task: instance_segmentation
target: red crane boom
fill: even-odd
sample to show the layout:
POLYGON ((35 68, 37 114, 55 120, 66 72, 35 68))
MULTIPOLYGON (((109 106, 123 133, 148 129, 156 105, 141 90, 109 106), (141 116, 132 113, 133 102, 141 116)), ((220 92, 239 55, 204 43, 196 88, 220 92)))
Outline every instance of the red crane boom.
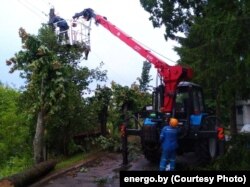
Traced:
POLYGON ((172 66, 163 61, 153 54, 150 50, 146 49, 141 45, 136 42, 132 37, 127 34, 110 22, 108 21, 106 17, 99 15, 94 13, 92 9, 86 9, 82 12, 77 14, 72 18, 77 18, 81 16, 83 16, 87 21, 93 18, 95 19, 96 23, 101 25, 109 31, 115 36, 125 43, 134 50, 149 61, 152 65, 153 64, 159 74, 162 78, 164 85, 164 98, 163 105, 161 109, 161 112, 167 112, 171 113, 172 112, 174 97, 177 86, 178 85, 180 81, 185 80, 191 79, 193 75, 193 73, 192 69, 188 67, 184 67, 180 65, 176 65, 172 66))

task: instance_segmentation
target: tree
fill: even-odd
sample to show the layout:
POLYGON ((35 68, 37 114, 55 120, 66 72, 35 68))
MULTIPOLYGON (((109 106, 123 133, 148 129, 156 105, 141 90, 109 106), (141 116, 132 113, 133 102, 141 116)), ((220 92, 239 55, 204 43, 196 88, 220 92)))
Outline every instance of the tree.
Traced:
POLYGON ((60 109, 61 103, 66 96, 65 84, 67 83, 69 73, 77 64, 84 48, 81 46, 59 46, 56 41, 56 37, 48 26, 44 25, 39 31, 38 37, 29 34, 22 28, 19 29, 19 33, 23 46, 23 50, 20 51, 7 61, 7 65, 12 66, 10 71, 11 73, 17 70, 21 70, 21 77, 26 78, 26 90, 23 92, 29 102, 26 104, 30 106, 30 114, 37 115, 35 135, 33 143, 34 153, 34 159, 36 163, 44 161, 44 139, 45 125, 50 116, 60 109))
POLYGON ((150 63, 146 61, 145 62, 144 60, 143 65, 141 76, 142 77, 138 78, 140 91, 145 92, 149 91, 150 90, 150 86, 149 84, 152 79, 150 75, 149 74, 151 67, 151 63, 150 63))
POLYGON ((206 95, 210 100, 210 105, 216 106, 216 110, 218 115, 222 116, 230 121, 232 132, 236 132, 235 113, 235 108, 234 104, 236 99, 245 99, 249 97, 249 89, 250 85, 249 80, 249 47, 248 43, 249 39, 249 24, 250 2, 246 0, 241 1, 233 0, 228 1, 222 0, 214 1, 210 0, 206 1, 184 1, 180 0, 170 1, 140 0, 145 9, 151 13, 150 18, 155 26, 166 25, 166 38, 177 39, 182 46, 175 48, 182 59, 178 63, 188 64, 193 67, 197 73, 195 75, 195 80, 204 86, 206 95), (184 33, 185 37, 178 36, 178 32, 184 33))
POLYGON ((0 161, 0 180, 4 176, 11 174, 19 170, 23 170, 27 165, 31 164, 30 159, 32 155, 30 153, 32 146, 30 145, 31 141, 30 134, 30 130, 29 126, 27 122, 27 117, 25 113, 20 109, 18 104, 21 92, 10 87, 4 85, 0 83, 0 96, 1 100, 0 105, 0 150, 1 154, 0 161))
POLYGON ((107 128, 108 114, 108 110, 112 95, 112 93, 111 89, 105 86, 104 87, 100 87, 98 84, 95 94, 95 95, 97 107, 98 119, 100 123, 100 127, 101 133, 103 136, 106 136, 107 132, 107 128))
POLYGON ((223 1, 218 1, 214 2, 210 1, 206 8, 206 16, 202 18, 196 18, 195 23, 191 29, 188 38, 181 40, 182 47, 177 50, 181 57, 181 61, 190 64, 197 72, 196 80, 205 86, 206 96, 216 102, 215 106, 218 115, 228 119, 230 122, 231 132, 236 134, 235 100, 238 99, 245 99, 249 98, 250 85, 249 78, 250 63, 249 59, 250 49, 247 41, 250 39, 249 30, 249 16, 250 10, 248 1, 233 1, 230 3, 223 1))
POLYGON ((178 32, 179 33, 183 33, 188 34, 190 27, 193 25, 195 16, 196 17, 203 17, 204 15, 204 9, 208 1, 206 0, 194 0, 190 1, 180 0, 166 0, 162 1, 156 0, 140 0, 141 4, 145 10, 149 12, 151 14, 149 20, 151 20, 153 24, 154 27, 159 27, 163 25, 167 26, 166 27, 166 31, 165 35, 166 41, 169 38, 174 40, 178 40, 179 38, 178 32))
POLYGON ((109 119, 111 123, 117 127, 117 124, 120 124, 129 118, 130 118, 143 109, 144 106, 151 104, 151 96, 149 93, 141 92, 139 88, 139 85, 135 84, 135 83, 131 85, 131 87, 126 86, 122 86, 112 81, 111 85, 112 95, 112 99, 110 103, 110 109, 109 111, 110 117, 109 119))

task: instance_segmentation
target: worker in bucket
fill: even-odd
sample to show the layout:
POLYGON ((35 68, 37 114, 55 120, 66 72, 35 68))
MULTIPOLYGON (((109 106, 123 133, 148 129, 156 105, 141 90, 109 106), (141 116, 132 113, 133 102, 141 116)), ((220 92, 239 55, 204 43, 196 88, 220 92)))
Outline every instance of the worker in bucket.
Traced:
POLYGON ((69 26, 66 20, 54 14, 54 9, 51 9, 50 12, 50 18, 48 23, 52 28, 52 29, 54 32, 57 26, 59 29, 59 42, 62 42, 63 38, 64 40, 65 38, 66 42, 69 42, 69 38, 68 33, 69 26))
POLYGON ((84 9, 82 12, 78 13, 74 13, 76 14, 71 18, 76 19, 77 19, 82 16, 85 20, 86 18, 86 21, 88 21, 92 18, 95 18, 95 14, 93 10, 94 9, 88 8, 84 9))
POLYGON ((178 146, 177 138, 178 130, 178 120, 175 118, 170 118, 169 123, 169 125, 164 126, 161 131, 160 136, 161 145, 162 151, 159 170, 161 171, 165 171, 167 170, 171 171, 175 170, 176 156, 176 150, 178 146))
MULTIPOLYGON (((74 13, 76 14, 72 17, 74 21, 80 17, 83 17, 86 21, 90 21, 92 19, 90 18, 95 18, 96 16, 93 10, 94 9, 88 8, 87 8, 82 11, 78 13, 74 13)), ((85 45, 85 52, 84 50, 85 56, 85 60, 89 59, 88 58, 88 55, 91 50, 90 46, 86 44, 85 45)), ((72 23, 76 24, 75 22, 72 23)))

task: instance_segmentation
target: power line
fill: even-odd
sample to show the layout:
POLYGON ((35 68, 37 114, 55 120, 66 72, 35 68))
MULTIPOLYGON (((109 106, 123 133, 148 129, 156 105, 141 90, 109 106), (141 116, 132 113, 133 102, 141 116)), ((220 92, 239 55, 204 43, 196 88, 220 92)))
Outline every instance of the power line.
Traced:
POLYGON ((45 18, 43 17, 35 11, 31 8, 33 7, 31 7, 20 0, 17 1, 27 9, 32 12, 32 13, 38 17, 43 20, 45 20, 45 18))
POLYGON ((166 59, 171 62, 176 63, 176 61, 174 61, 171 59, 157 52, 144 44, 139 41, 135 39, 134 40, 136 41, 147 48, 148 49, 158 55, 161 56, 161 57, 166 59))
POLYGON ((47 3, 44 2, 44 0, 39 0, 45 4, 47 4, 50 8, 53 7, 55 6, 51 3, 49 2, 51 1, 47 1, 47 3))
POLYGON ((48 1, 44 2, 44 0, 40 0, 40 2, 41 2, 46 6, 50 7, 50 9, 53 5, 48 1))
POLYGON ((28 0, 25 0, 28 2, 29 1, 30 6, 31 6, 39 12, 41 12, 44 16, 48 17, 48 14, 41 10, 41 8, 38 8, 35 4, 28 0))

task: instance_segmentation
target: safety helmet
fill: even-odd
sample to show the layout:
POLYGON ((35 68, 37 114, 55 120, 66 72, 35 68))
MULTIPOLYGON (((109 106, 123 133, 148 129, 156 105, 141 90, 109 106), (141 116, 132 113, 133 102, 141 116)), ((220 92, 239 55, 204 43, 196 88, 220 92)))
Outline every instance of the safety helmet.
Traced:
POLYGON ((169 125, 173 127, 177 127, 178 125, 178 120, 175 118, 170 118, 169 125))

